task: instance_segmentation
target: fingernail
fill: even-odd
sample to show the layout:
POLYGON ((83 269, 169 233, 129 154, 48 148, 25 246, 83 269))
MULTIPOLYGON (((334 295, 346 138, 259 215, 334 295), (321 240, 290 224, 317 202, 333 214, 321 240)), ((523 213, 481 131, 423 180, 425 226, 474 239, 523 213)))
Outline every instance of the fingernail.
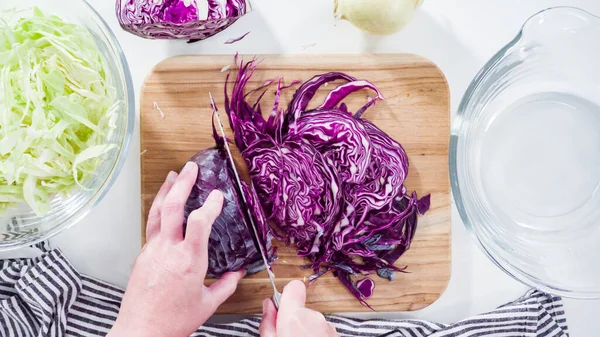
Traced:
POLYGON ((283 292, 287 292, 285 291, 291 286, 289 285, 293 282, 290 282, 284 286, 283 291, 283 292))
POLYGON ((223 198, 223 195, 221 191, 219 190, 213 190, 209 195, 207 199, 210 199, 211 201, 215 201, 223 198))
POLYGON ((189 172, 193 169, 196 164, 192 162, 187 162, 181 172, 182 174, 185 173, 189 172))
POLYGON ((268 301, 271 299, 266 298, 268 299, 264 299, 262 304, 263 308, 263 316, 267 311, 268 305, 268 301))
POLYGON ((175 182, 177 175, 177 173, 173 171, 171 171, 167 176, 166 180, 170 183, 171 183, 175 182))

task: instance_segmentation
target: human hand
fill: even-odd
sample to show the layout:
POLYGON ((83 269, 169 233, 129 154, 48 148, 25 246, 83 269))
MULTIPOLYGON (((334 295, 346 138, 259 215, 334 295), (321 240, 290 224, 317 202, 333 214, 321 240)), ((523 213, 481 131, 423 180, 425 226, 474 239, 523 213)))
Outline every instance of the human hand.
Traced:
POLYGON ((327 322, 325 318, 321 313, 305 308, 306 296, 306 288, 303 282, 297 281, 291 281, 284 289, 281 297, 279 311, 277 311, 271 299, 265 299, 263 302, 263 315, 259 330, 261 337, 302 337, 306 336, 323 337, 339 337, 334 327, 327 322))
POLYGON ((185 240, 183 236, 184 207, 198 174, 198 165, 188 162, 178 176, 175 172, 170 172, 156 197, 150 210, 146 230, 147 241, 136 261, 121 307, 117 320, 108 337, 144 337, 148 336, 175 337, 187 337, 207 321, 223 302, 233 294, 239 281, 244 276, 245 271, 224 274, 220 279, 209 287, 203 286, 208 264, 208 242, 213 222, 221 212, 223 204, 223 194, 214 190, 207 199, 203 207, 190 214, 187 224, 185 240))

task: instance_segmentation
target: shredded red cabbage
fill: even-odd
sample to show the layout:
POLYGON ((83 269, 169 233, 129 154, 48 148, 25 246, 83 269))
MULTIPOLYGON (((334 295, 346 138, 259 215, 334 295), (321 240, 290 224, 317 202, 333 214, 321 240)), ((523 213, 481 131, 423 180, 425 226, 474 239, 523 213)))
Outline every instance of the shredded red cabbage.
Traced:
POLYGON ((242 40, 251 33, 250 32, 250 31, 238 37, 229 39, 223 43, 227 44, 233 44, 242 40))
POLYGON ((116 11, 118 20, 123 29, 140 37, 156 39, 188 39, 193 42, 208 38, 226 29, 251 10, 250 0, 227 0, 223 1, 213 0, 200 0, 196 1, 182 0, 116 0, 116 11), (198 4, 202 3, 205 10, 201 11, 198 4))
POLYGON ((307 258, 315 274, 310 278, 311 282, 330 271, 365 305, 374 287, 372 280, 355 283, 354 276, 375 274, 391 280, 395 271, 403 271, 394 264, 409 247, 417 228, 417 214, 424 214, 430 206, 429 195, 419 200, 415 192, 407 193, 404 183, 408 173, 408 158, 402 146, 361 115, 383 96, 373 84, 341 73, 329 73, 316 76, 302 85, 296 92, 287 109, 279 108, 280 95, 283 88, 279 79, 275 103, 267 119, 263 118, 259 101, 250 103, 245 89, 259 62, 255 60, 245 63, 241 61, 231 95, 225 85, 226 109, 234 134, 234 140, 247 164, 259 201, 278 238, 297 247, 298 254, 307 258), (377 95, 353 115, 343 102, 347 96, 362 89, 372 90, 377 95), (339 80, 346 82, 331 90, 323 103, 313 110, 306 110, 316 92, 326 83, 339 80))

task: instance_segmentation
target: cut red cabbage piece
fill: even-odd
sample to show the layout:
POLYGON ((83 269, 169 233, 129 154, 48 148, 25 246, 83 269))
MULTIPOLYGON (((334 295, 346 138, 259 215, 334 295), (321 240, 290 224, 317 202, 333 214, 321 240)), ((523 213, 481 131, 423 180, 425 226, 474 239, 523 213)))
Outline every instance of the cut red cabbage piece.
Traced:
POLYGON ((257 244, 261 244, 271 262, 274 258, 274 249, 271 244, 272 235, 261 208, 258 204, 258 196, 242 181, 242 187, 248 203, 248 208, 261 236, 258 243, 254 239, 250 223, 243 206, 242 199, 236 187, 236 183, 226 151, 223 146, 223 139, 217 138, 217 146, 200 152, 189 160, 199 165, 199 171, 196 183, 193 188, 184 209, 184 227, 186 229, 188 216, 195 210, 201 207, 212 190, 220 190, 224 196, 224 203, 222 212, 213 224, 208 246, 209 256, 208 276, 216 278, 227 272, 246 269, 248 274, 255 273, 265 268, 260 252, 257 248, 257 244))
POLYGON ((195 41, 206 39, 226 29, 251 10, 250 0, 116 0, 116 12, 119 23, 124 30, 141 37, 155 39, 188 39, 195 41))
POLYGON ((375 288, 375 284, 373 280, 369 278, 365 278, 356 282, 356 286, 362 297, 369 299, 373 294, 375 288))
POLYGON ((233 44, 242 40, 251 33, 250 32, 250 31, 238 37, 229 39, 223 43, 227 44, 233 44))
POLYGON ((357 299, 367 306, 365 299, 372 295, 375 283, 364 275, 376 274, 392 281, 395 272, 404 271, 394 264, 410 246, 416 232, 418 216, 424 214, 430 207, 430 196, 418 200, 416 192, 408 193, 404 184, 409 168, 408 156, 402 146, 375 125, 362 117, 366 110, 384 97, 372 83, 341 73, 329 73, 316 76, 300 86, 286 110, 278 105, 283 88, 281 79, 268 81, 264 84, 278 83, 274 106, 266 120, 262 115, 260 101, 248 101, 249 94, 258 89, 246 91, 246 87, 259 63, 255 60, 246 63, 239 61, 239 69, 231 93, 225 84, 226 110, 234 135, 234 140, 246 163, 259 201, 278 238, 296 246, 298 255, 306 257, 310 262, 308 266, 315 274, 309 278, 311 282, 331 270, 357 299), (353 113, 343 101, 350 95, 364 89, 375 91, 375 97, 368 99, 366 105, 353 113), (325 100, 315 109, 307 109, 317 91, 331 81, 344 81, 339 85, 331 89, 325 100))

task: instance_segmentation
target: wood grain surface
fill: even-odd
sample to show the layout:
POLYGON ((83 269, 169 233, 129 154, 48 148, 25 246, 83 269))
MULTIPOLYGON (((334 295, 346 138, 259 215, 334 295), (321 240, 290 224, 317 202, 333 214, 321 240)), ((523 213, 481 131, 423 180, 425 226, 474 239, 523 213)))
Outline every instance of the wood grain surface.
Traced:
MULTIPOLYGON (((364 117, 372 121, 404 146, 410 160, 410 169, 406 185, 409 190, 416 190, 420 196, 431 193, 431 210, 419 220, 416 236, 409 251, 398 260, 397 266, 408 266, 407 273, 398 273, 393 283, 373 276, 377 284, 374 295, 368 302, 378 311, 408 311, 421 309, 434 302, 444 291, 450 278, 451 266, 451 242, 450 197, 448 162, 449 126, 449 90, 445 77, 435 65, 422 57, 406 54, 381 54, 377 55, 263 55, 264 60, 250 82, 248 88, 258 87, 268 79, 284 76, 286 84, 297 79, 305 81, 317 74, 332 71, 341 71, 358 78, 369 80, 379 87, 386 99, 369 110, 364 117)), ((211 134, 211 110, 207 93, 211 91, 219 107, 223 111, 225 73, 220 70, 231 63, 233 74, 236 68, 231 56, 196 56, 171 57, 157 65, 145 80, 141 95, 141 146, 142 208, 144 223, 154 197, 169 171, 178 170, 198 151, 214 146, 211 134), (155 104, 165 113, 163 119, 155 104)), ((337 279, 328 274, 309 287, 307 306, 325 313, 370 311, 357 301, 337 279)), ((262 299, 273 295, 266 272, 262 272, 242 280, 234 296, 220 308, 219 313, 261 313, 262 299)), ((273 267, 280 291, 292 279, 306 280, 311 273, 297 268, 306 262, 297 257, 293 248, 280 245, 278 252, 279 262, 273 267)), ((365 91, 356 93, 346 100, 351 111, 363 105, 372 93, 365 91)), ((336 86, 331 84, 319 92, 313 102, 321 102, 327 92, 336 86)), ((268 111, 274 95, 266 95, 262 111, 268 111)), ((283 98, 282 107, 290 100, 294 90, 288 90, 283 98)), ((146 231, 142 223, 142 237, 146 231)))

